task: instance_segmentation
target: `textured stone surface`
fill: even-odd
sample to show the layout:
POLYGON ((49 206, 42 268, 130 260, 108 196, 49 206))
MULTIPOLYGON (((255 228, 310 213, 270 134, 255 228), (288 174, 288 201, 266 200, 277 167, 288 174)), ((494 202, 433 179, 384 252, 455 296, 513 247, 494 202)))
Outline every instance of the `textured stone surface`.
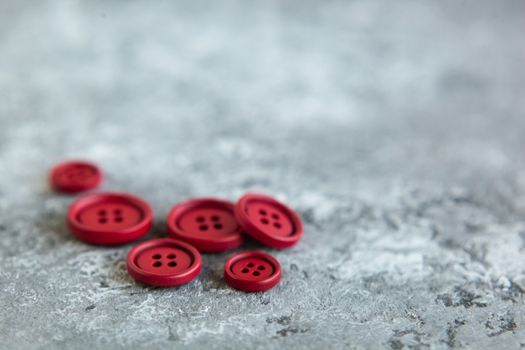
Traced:
MULTIPOLYGON (((521 1, 187 1, 47 1, 0 1, 0 348, 137 348, 160 349, 188 346, 192 348, 353 348, 519 348, 525 346, 525 152, 525 54, 523 39, 525 4, 521 1), (291 250, 271 252, 281 261, 285 277, 276 288, 266 293, 246 294, 228 288, 222 277, 223 262, 230 253, 204 256, 204 269, 197 280, 180 288, 164 289, 139 286, 126 274, 125 256, 130 247, 94 248, 72 239, 64 224, 65 213, 73 198, 50 192, 45 175, 51 164, 71 156, 96 160, 108 175, 102 189, 128 191, 145 197, 155 209, 157 223, 148 238, 165 236, 164 217, 172 204, 192 196, 214 195, 234 200, 248 189, 272 193, 296 208, 305 220, 306 234, 300 244, 291 250)), ((242 249, 265 249, 252 242, 242 249)))

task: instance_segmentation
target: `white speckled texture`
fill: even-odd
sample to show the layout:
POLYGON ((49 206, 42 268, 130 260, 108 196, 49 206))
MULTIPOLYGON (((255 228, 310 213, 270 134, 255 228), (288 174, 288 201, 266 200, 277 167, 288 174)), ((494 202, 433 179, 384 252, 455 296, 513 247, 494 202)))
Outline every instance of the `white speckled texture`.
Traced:
POLYGON ((525 3, 521 1, 314 1, 310 0, 272 1, 11 1, 0 3, 0 349, 99 349, 148 348, 236 349, 425 348, 519 349, 525 347, 525 52, 523 42, 525 3), (299 245, 287 251, 271 251, 252 242, 242 249, 263 249, 277 256, 285 272, 281 284, 266 293, 246 294, 228 288, 221 274, 228 253, 204 256, 203 272, 193 283, 169 290, 138 285, 126 274, 125 257, 131 245, 113 248, 92 247, 75 240, 64 226, 65 212, 74 197, 55 194, 48 187, 46 173, 54 163, 73 156, 98 162, 107 174, 102 190, 128 191, 144 197, 155 207, 155 226, 148 238, 165 236, 165 217, 172 204, 190 197, 211 195, 235 200, 249 189, 275 194, 304 217, 306 233, 299 245))

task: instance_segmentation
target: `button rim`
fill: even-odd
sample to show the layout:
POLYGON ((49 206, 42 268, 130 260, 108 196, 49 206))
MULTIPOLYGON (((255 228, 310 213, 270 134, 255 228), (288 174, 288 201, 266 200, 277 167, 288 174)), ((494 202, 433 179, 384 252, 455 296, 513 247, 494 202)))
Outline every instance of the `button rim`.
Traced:
POLYGON ((197 277, 201 271, 202 267, 202 256, 196 248, 185 242, 170 238, 160 238, 143 242, 133 247, 127 254, 127 268, 128 272, 133 279, 140 283, 163 287, 170 287, 177 286, 188 283, 197 277), (142 252, 158 246, 165 246, 166 244, 175 245, 180 249, 184 249, 192 255, 193 259, 192 265, 181 273, 178 273, 173 275, 157 274, 144 270, 137 265, 136 261, 142 252))
POLYGON ((245 252, 237 253, 228 258, 224 266, 224 278, 229 285, 233 288, 247 292, 259 292, 268 290, 276 286, 280 282, 282 275, 282 270, 281 265, 277 259, 270 254, 260 251, 249 251, 245 252), (236 262, 243 259, 250 258, 260 258, 269 262, 275 270, 274 274, 260 281, 250 281, 238 277, 239 275, 233 273, 232 268, 236 262))
POLYGON ((79 198, 72 203, 69 208, 67 218, 67 223, 70 230, 78 239, 93 245, 119 245, 131 242, 145 235, 151 229, 153 220, 153 213, 149 204, 141 198, 132 194, 115 192, 105 192, 103 193, 96 193, 85 195, 79 198), (112 230, 96 228, 82 223, 77 220, 77 217, 83 209, 95 203, 105 200, 115 198, 128 202, 142 212, 143 218, 139 223, 121 230, 112 230))
POLYGON ((245 193, 239 200, 235 206, 235 218, 246 233, 259 242, 274 248, 282 249, 289 248, 298 243, 302 237, 304 232, 302 221, 297 213, 283 203, 272 197, 261 193, 245 193), (269 202, 271 203, 283 211, 288 217, 290 219, 294 229, 293 234, 289 236, 279 236, 267 233, 256 226, 246 212, 246 206, 253 200, 259 200, 269 202))
POLYGON ((190 243, 201 252, 208 253, 220 252, 236 248, 244 243, 244 239, 242 235, 242 228, 236 219, 234 210, 235 204, 227 200, 211 197, 203 197, 199 198, 195 198, 184 201, 173 206, 167 216, 166 223, 168 234, 170 237, 190 243), (213 207, 221 209, 225 209, 230 211, 234 220, 237 221, 238 229, 226 237, 217 238, 201 237, 195 236, 180 228, 177 222, 188 211, 202 206, 213 207))

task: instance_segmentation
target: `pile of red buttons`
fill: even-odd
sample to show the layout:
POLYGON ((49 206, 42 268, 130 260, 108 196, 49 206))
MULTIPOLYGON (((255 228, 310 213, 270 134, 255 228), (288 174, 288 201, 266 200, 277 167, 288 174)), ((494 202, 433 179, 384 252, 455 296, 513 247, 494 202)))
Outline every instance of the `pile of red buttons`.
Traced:
MULTIPOLYGON (((275 248, 289 248, 298 242, 303 233, 303 225, 298 215, 284 204, 266 195, 248 193, 236 203, 214 198, 191 199, 173 206, 167 217, 167 230, 170 237, 145 241, 132 248, 128 253, 127 264, 129 274, 138 282, 159 286, 177 286, 193 280, 201 271, 202 258, 200 252, 207 253, 220 252, 242 246, 245 233, 262 244, 275 248)), ((93 193, 77 199, 69 208, 67 219, 69 229, 78 239, 94 245, 119 245, 133 241, 147 234, 152 225, 153 213, 149 204, 138 196, 122 193, 93 193)), ((228 284, 237 289, 250 292, 267 290, 275 286, 281 279, 281 268, 277 259, 264 252, 242 252, 228 258, 224 267, 224 277, 228 284)), ((86 161, 68 161, 54 167, 50 174, 51 185, 59 192, 76 193, 96 188, 102 181, 102 173, 96 165, 86 161)))

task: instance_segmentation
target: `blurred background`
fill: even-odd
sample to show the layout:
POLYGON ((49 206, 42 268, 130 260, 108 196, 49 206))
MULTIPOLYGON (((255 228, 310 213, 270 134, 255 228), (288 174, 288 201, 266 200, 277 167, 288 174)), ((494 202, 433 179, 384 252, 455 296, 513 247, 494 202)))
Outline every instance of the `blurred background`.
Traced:
POLYGON ((4 152, 5 162, 12 163, 41 152, 44 143, 48 158, 38 157, 45 164, 52 157, 78 155, 111 157, 111 162, 128 162, 131 156, 144 162, 154 158, 196 161, 216 172, 228 171, 234 178, 247 170, 245 161, 268 164, 267 171, 284 171, 283 167, 291 166, 331 178, 318 185, 348 180, 367 181, 370 173, 390 172, 390 179, 408 174, 446 181, 451 175, 455 180, 500 173, 501 167, 523 165, 523 157, 511 157, 511 151, 523 146, 521 121, 523 116, 524 50, 521 40, 524 21, 522 1, 491 2, 447 1, 400 2, 364 1, 269 1, 262 3, 235 1, 163 1, 148 5, 140 1, 55 1, 34 3, 5 1, 1 2, 1 49, 0 66, 2 139, 18 152, 4 152), (262 152, 256 147, 273 148, 271 152, 262 152))
POLYGON ((173 345, 213 348, 240 347, 249 343, 255 348, 327 348, 430 347, 517 348, 524 345, 525 237, 525 69, 525 3, 521 1, 346 1, 342 0, 242 1, 56 1, 0 1, 0 286, 0 333, 6 347, 124 347, 132 345, 156 348, 173 345), (156 223, 150 237, 165 236, 164 217, 172 205, 186 198, 211 195, 235 200, 246 191, 261 191, 277 196, 298 210, 307 224, 305 238, 294 250, 272 252, 282 262, 285 277, 279 287, 263 295, 247 295, 229 289, 222 279, 222 265, 228 254, 206 255, 203 273, 195 283, 171 291, 139 287, 126 275, 124 258, 129 247, 106 249, 89 247, 73 239, 63 224, 70 198, 50 192, 46 173, 54 163, 69 158, 86 158, 99 164, 107 175, 102 189, 128 191, 145 197, 155 209, 156 223))

